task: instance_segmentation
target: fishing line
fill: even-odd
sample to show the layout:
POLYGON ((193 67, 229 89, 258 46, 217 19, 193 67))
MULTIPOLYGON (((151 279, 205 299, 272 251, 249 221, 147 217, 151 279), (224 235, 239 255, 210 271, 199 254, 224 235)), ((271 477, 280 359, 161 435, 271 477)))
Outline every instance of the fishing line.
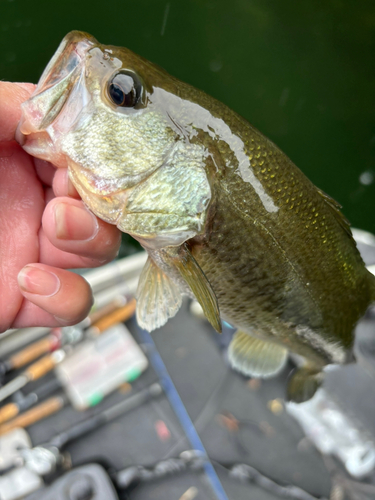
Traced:
MULTIPOLYGON (((201 433, 218 410, 218 406, 224 394, 229 392, 230 387, 234 381, 231 377, 232 374, 228 368, 227 370, 222 378, 217 385, 207 401, 204 405, 201 411, 193 423, 196 430, 201 433)), ((164 456, 163 459, 171 458, 185 442, 187 438, 183 436, 172 446, 164 456)))
POLYGON ((150 334, 145 330, 138 327, 137 330, 142 341, 149 349, 148 354, 152 365, 158 375, 161 384, 167 397, 179 420, 193 448, 202 453, 205 460, 203 467, 208 479, 215 494, 219 500, 229 500, 226 494, 214 468, 209 458, 202 442, 179 395, 176 389, 164 363, 150 334))

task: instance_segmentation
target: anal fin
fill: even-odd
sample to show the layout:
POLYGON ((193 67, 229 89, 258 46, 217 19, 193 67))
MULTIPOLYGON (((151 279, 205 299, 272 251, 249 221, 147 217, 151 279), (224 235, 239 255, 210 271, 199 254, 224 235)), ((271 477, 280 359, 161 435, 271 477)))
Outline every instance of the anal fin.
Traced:
POLYGON ((276 375, 282 370, 286 363, 288 354, 288 350, 276 344, 253 337, 245 332, 238 330, 235 334, 229 346, 228 353, 229 361, 234 368, 246 375, 258 378, 268 378, 276 375))
POLYGON ((176 314, 180 307, 182 302, 182 295, 177 284, 168 276, 148 257, 147 261, 140 275, 137 292, 137 309, 136 313, 138 324, 147 331, 151 331, 164 325, 168 320, 176 314))

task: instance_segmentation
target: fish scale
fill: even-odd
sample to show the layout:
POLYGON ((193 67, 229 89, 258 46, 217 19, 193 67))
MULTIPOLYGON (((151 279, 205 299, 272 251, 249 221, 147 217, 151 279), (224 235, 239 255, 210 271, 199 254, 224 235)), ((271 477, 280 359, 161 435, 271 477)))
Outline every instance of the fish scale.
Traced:
MULTIPOLYGON (((289 259, 297 269, 299 274, 310 287, 317 300, 320 295, 330 296, 329 309, 326 313, 326 321, 330 314, 336 315, 340 310, 350 306, 344 321, 348 323, 347 328, 350 332, 370 300, 372 292, 372 279, 365 268, 353 241, 337 222, 337 216, 315 187, 293 164, 290 160, 267 139, 263 138, 264 148, 272 147, 271 155, 272 160, 266 160, 263 169, 252 161, 252 167, 261 179, 262 169, 267 181, 266 185, 280 210, 275 215, 267 213, 249 197, 249 191, 236 176, 230 176, 230 170, 224 182, 228 184, 227 193, 237 193, 233 200, 242 213, 246 213, 258 220, 273 237, 277 243, 287 254, 289 259), (364 305, 358 306, 357 291, 364 305), (285 196, 280 190, 280 185, 284 187, 285 196), (337 302, 340 309, 333 303, 337 302), (314 218, 317 222, 312 224, 314 218)), ((336 330, 327 324, 333 336, 336 330)))

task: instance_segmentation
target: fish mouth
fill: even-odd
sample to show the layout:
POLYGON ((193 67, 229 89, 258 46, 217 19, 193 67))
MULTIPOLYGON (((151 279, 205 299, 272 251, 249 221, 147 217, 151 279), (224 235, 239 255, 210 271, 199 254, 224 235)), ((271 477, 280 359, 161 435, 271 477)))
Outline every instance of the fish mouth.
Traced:
POLYGON ((98 44, 95 38, 85 32, 73 31, 64 37, 57 50, 44 71, 32 96, 22 104, 22 116, 16 131, 15 138, 26 151, 35 156, 41 157, 40 151, 46 146, 52 146, 50 135, 45 131, 57 118, 77 83, 84 74, 84 62, 86 54, 93 46, 98 44))

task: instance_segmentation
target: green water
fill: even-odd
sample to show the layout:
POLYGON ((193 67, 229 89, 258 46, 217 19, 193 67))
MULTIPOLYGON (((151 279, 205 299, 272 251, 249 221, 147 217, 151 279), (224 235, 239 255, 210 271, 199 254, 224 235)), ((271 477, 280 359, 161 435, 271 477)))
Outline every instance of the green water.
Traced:
POLYGON ((126 46, 162 66, 176 76, 198 87, 232 107, 281 147, 312 181, 342 204, 344 212, 354 227, 375 231, 375 1, 346 2, 338 0, 304 1, 289 0, 147 1, 98 2, 81 0, 59 2, 31 0, 0 0, 0 79, 36 82, 64 35, 72 29, 88 31, 103 43, 126 46))

